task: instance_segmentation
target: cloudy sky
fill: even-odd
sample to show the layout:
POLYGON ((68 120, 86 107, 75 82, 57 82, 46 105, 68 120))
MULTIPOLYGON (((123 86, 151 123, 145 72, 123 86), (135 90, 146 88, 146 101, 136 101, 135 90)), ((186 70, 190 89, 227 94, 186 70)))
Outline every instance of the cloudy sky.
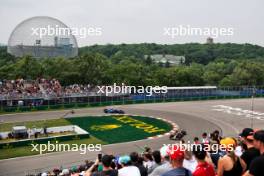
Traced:
POLYGON ((1 23, 0 34, 0 43, 7 44, 9 36, 16 25, 28 18, 36 16, 49 16, 59 19, 71 28, 81 28, 98 27, 102 28, 102 36, 90 36, 83 39, 77 36, 79 46, 96 44, 119 43, 134 43, 151 42, 167 44, 197 42, 204 43, 207 36, 201 35, 177 36, 173 38, 164 34, 164 28, 173 27, 177 27, 180 25, 196 28, 234 28, 233 36, 220 36, 214 39, 217 42, 252 43, 264 46, 264 1, 262 0, 203 0, 107 0, 46 0, 42 1, 30 0, 0 0, 0 19, 1 23))

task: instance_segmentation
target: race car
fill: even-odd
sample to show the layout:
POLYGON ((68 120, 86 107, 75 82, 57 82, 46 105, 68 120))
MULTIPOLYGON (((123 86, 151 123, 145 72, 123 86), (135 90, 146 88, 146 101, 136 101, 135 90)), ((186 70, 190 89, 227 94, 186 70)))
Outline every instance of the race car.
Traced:
POLYGON ((175 132, 170 134, 169 138, 172 140, 178 140, 176 141, 182 140, 185 135, 187 135, 187 132, 185 130, 181 129, 176 131, 175 132))
POLYGON ((106 108, 105 110, 104 108, 104 113, 108 113, 117 114, 124 114, 125 112, 123 110, 111 108, 106 108))

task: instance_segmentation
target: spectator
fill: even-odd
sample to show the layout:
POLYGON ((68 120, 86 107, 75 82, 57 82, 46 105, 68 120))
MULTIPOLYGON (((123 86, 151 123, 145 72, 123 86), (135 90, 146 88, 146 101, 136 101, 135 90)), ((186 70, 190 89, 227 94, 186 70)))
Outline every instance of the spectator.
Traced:
POLYGON ((69 169, 63 169, 61 173, 60 174, 60 175, 65 176, 70 176, 70 172, 69 169))
POLYGON ((198 163, 194 172, 193 171, 193 176, 215 176, 215 172, 213 166, 207 162, 205 161, 207 153, 202 145, 196 145, 194 148, 193 153, 198 163))
POLYGON ((143 156, 144 160, 143 164, 145 168, 147 168, 149 174, 151 171, 152 171, 155 163, 154 162, 151 154, 149 153, 145 153, 143 156))
POLYGON ((131 160, 132 164, 133 165, 137 167, 139 169, 141 176, 147 176, 148 174, 147 170, 143 165, 143 163, 140 163, 139 160, 139 156, 137 152, 132 152, 130 155, 131 160))
POLYGON ((256 157, 251 163, 249 170, 244 176, 263 176, 264 172, 264 130, 260 130, 260 131, 255 132, 253 138, 254 136, 254 147, 260 151, 260 156, 256 157))
POLYGON ((169 156, 167 152, 168 147, 167 146, 163 146, 160 150, 161 160, 161 165, 157 167, 153 170, 149 176, 159 176, 173 169, 172 168, 172 167, 169 161, 169 156))
POLYGON ((158 150, 154 151, 152 154, 154 159, 154 164, 151 169, 148 170, 148 173, 151 173, 154 169, 162 164, 161 161, 161 156, 160 151, 156 151, 158 150))
POLYGON ((235 139, 231 138, 225 138, 220 141, 220 144, 225 147, 227 153, 226 154, 226 155, 219 159, 218 164, 218 170, 217 175, 220 176, 241 176, 244 171, 245 171, 246 167, 241 161, 241 159, 237 156, 235 155, 235 151, 234 151, 237 144, 235 139))
POLYGON ((202 143, 205 144, 209 144, 209 140, 206 132, 205 131, 202 135, 202 143))
POLYGON ((192 151, 185 150, 183 165, 183 167, 189 170, 193 173, 198 163, 197 162, 192 152, 192 151))
POLYGON ((199 143, 199 138, 198 137, 194 137, 194 144, 199 144, 200 142, 199 143))
POLYGON ((126 156, 121 156, 118 161, 119 163, 122 167, 122 168, 118 170, 118 175, 121 176, 140 176, 140 172, 138 168, 137 167, 132 165, 130 156, 124 155, 126 156))
MULTIPOLYGON (((87 175, 86 176, 92 175, 93 176, 116 176, 118 175, 118 171, 117 170, 113 170, 110 166, 112 162, 113 158, 113 157, 109 155, 105 155, 102 157, 102 161, 103 169, 102 171, 98 171, 91 174, 91 171, 95 168, 92 168, 87 171, 87 175)), ((94 167, 99 165, 99 160, 97 160, 94 167)))
POLYGON ((226 155, 226 151, 222 150, 220 150, 220 144, 216 143, 211 145, 210 157, 212 161, 212 162, 216 169, 218 168, 218 163, 219 159, 225 155, 226 155))
POLYGON ((248 170, 251 163, 253 159, 260 155, 260 154, 259 150, 254 147, 253 140, 254 140, 253 135, 253 129, 249 128, 245 128, 240 135, 242 140, 242 143, 246 145, 246 149, 241 156, 242 162, 244 162, 246 166, 246 170, 248 170))
POLYGON ((183 167, 184 153, 180 147, 181 146, 174 145, 170 147, 169 146, 168 153, 170 157, 171 164, 173 169, 161 175, 164 176, 192 176, 192 172, 187 169, 183 167))

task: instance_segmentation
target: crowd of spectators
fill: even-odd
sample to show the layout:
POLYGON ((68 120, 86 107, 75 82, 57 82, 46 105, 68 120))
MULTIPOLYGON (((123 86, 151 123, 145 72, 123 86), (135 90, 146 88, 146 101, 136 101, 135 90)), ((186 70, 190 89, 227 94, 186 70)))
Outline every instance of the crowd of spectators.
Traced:
POLYGON ((44 172, 39 174, 39 176, 55 176, 59 175, 66 176, 217 176, 264 176, 264 130, 254 130, 250 128, 245 128, 237 138, 228 137, 222 138, 217 130, 210 134, 204 133, 200 137, 195 137, 191 148, 187 147, 183 148, 182 141, 171 145, 164 145, 158 150, 153 150, 148 147, 145 147, 145 151, 141 153, 133 152, 127 155, 118 156, 108 155, 106 154, 92 162, 86 161, 85 165, 75 166, 65 169, 59 169, 57 168, 50 172, 44 172))
POLYGON ((22 79, 19 79, 15 80, 0 80, 0 99, 13 99, 30 98, 37 97, 41 96, 41 92, 38 83, 35 81, 30 81, 22 79))
POLYGON ((63 87, 57 79, 49 79, 39 78, 35 80, 26 80, 22 79, 12 80, 0 80, 0 100, 15 100, 24 99, 37 98, 35 99, 42 98, 49 98, 64 97, 85 96, 89 95, 94 91, 91 87, 90 85, 84 85, 76 84, 63 87))

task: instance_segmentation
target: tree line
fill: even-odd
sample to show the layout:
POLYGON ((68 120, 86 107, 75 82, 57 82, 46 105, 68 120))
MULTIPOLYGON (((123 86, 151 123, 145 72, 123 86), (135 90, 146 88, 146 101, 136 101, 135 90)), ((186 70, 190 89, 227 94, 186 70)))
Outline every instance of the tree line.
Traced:
POLYGON ((145 86, 149 85, 172 86, 201 86, 206 85, 229 86, 253 86, 264 85, 264 48, 259 46, 247 44, 193 44, 157 45, 159 44, 136 44, 106 45, 97 45, 79 48, 79 57, 66 59, 61 57, 55 58, 34 58, 30 56, 25 56, 21 58, 17 58, 12 56, 6 52, 6 47, 0 47, 0 80, 21 78, 28 79, 35 79, 39 77, 50 78, 56 78, 64 85, 76 84, 109 85, 114 83, 132 85, 137 86, 141 85, 145 86), (186 58, 186 63, 178 66, 163 66, 154 62, 148 57, 144 57, 144 55, 163 54, 184 55, 186 58))

